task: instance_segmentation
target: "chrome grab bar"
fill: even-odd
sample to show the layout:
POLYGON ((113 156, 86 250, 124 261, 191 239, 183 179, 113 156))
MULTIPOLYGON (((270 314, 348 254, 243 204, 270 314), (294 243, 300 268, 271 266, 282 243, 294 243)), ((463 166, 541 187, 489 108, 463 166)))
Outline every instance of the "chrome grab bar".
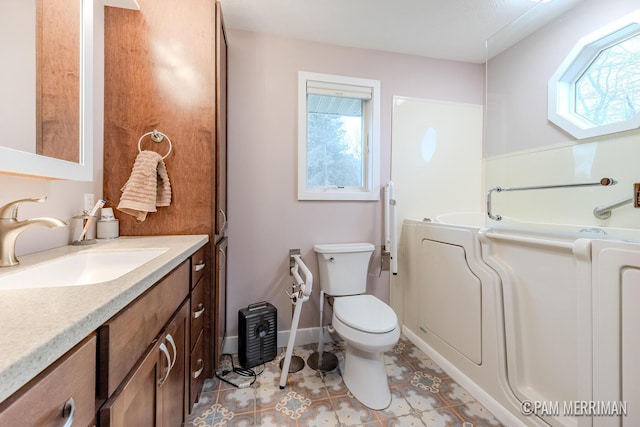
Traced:
POLYGON ((308 297, 311 293, 313 285, 313 275, 303 261, 300 255, 292 255, 295 264, 290 270, 292 274, 296 281, 296 285, 299 286, 302 293, 308 300, 308 297), (303 280, 298 270, 300 268, 305 276, 305 279, 303 280))
POLYGON ((596 218, 601 219, 606 219, 610 218, 612 210, 632 203, 634 201, 634 197, 622 200, 613 203, 609 205, 604 205, 598 206, 593 210, 593 214, 596 218))
POLYGON ((489 218, 496 221, 502 221, 502 216, 497 214, 492 214, 492 204, 491 197, 493 192, 521 191, 528 190, 553 189, 560 188, 585 187, 588 186, 609 186, 617 184, 617 181, 608 177, 603 177, 599 182, 595 182, 567 184, 549 185, 535 186, 513 187, 501 187, 499 186, 489 189, 487 195, 487 214, 489 218))

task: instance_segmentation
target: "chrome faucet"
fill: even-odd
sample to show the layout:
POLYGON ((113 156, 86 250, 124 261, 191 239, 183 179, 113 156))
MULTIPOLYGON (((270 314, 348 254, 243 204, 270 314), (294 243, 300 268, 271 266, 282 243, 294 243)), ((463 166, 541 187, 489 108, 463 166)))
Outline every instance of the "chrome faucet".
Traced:
POLYGON ((21 221, 17 221, 18 208, 21 202, 32 202, 43 203, 48 198, 44 196, 39 198, 32 198, 22 199, 10 202, 0 208, 0 267, 7 267, 17 265, 19 262, 15 255, 15 245, 18 235, 23 231, 32 226, 39 225, 48 226, 49 228, 67 226, 65 222, 58 219, 42 217, 43 218, 34 218, 21 221))

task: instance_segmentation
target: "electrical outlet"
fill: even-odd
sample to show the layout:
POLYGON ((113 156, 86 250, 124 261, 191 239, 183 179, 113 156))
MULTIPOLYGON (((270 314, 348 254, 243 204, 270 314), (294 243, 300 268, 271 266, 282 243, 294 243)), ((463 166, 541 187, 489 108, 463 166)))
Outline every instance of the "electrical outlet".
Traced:
POLYGON ((89 193, 85 193, 84 196, 84 205, 83 210, 90 211, 93 209, 95 202, 95 198, 94 194, 89 193))
POLYGON ((295 260, 293 259, 293 255, 300 255, 301 253, 300 249, 289 249, 290 262, 289 271, 289 275, 292 275, 291 268, 293 268, 295 265, 295 260))

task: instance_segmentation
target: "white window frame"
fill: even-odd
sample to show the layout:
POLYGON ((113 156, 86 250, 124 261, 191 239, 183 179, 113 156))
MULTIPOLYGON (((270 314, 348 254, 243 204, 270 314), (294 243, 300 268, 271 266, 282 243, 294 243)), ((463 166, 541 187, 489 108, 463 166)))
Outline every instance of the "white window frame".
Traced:
POLYGON ((633 129, 640 127, 640 114, 628 120, 602 125, 594 124, 575 111, 575 86, 576 82, 595 59, 600 52, 622 41, 640 30, 640 10, 637 10, 613 22, 580 39, 550 79, 548 87, 548 119, 573 136, 578 139, 590 138, 633 129))
POLYGON ((298 76, 298 200, 317 200, 374 201, 380 200, 380 81, 375 80, 299 71, 298 76), (307 82, 327 84, 327 88, 336 85, 347 85, 371 88, 371 99, 366 102, 363 111, 363 118, 366 114, 365 142, 363 148, 363 166, 364 170, 363 187, 334 187, 330 186, 312 187, 307 186, 307 82))

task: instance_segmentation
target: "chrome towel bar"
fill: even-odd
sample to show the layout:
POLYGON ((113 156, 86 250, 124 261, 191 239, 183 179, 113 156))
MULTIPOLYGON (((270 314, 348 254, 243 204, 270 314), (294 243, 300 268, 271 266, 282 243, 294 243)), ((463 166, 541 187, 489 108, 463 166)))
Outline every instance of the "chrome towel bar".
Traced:
POLYGON ((603 177, 602 179, 596 182, 549 185, 535 186, 513 187, 501 187, 499 186, 489 189, 487 193, 487 214, 490 219, 497 221, 502 220, 502 216, 497 214, 492 214, 492 203, 491 198, 493 192, 521 191, 530 190, 553 189, 560 188, 585 187, 590 186, 609 186, 617 184, 617 181, 608 177, 603 177))

